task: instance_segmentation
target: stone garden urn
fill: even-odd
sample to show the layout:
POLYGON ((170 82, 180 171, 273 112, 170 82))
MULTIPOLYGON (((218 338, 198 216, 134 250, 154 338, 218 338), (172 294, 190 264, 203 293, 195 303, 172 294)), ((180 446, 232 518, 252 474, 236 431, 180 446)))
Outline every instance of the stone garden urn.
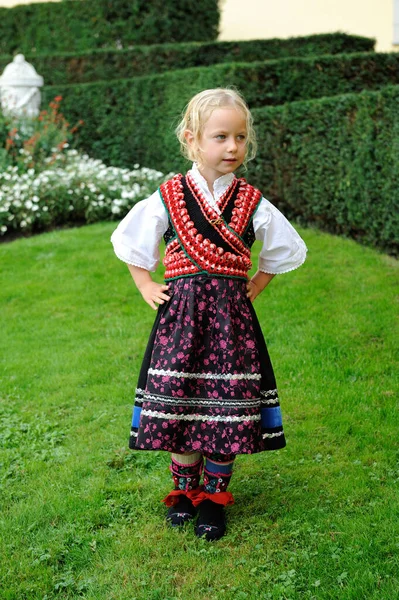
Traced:
POLYGON ((6 66, 0 78, 0 99, 2 111, 4 115, 18 117, 24 116, 29 117, 35 117, 39 115, 41 98, 39 89, 43 84, 43 77, 37 74, 36 70, 30 63, 26 62, 23 54, 19 54, 14 57, 13 62, 6 66))

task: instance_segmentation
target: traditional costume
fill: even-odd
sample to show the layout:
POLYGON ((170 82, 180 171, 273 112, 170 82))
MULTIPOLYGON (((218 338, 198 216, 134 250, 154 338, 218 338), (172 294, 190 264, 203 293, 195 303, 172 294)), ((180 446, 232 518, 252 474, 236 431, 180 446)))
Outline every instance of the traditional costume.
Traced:
MULTIPOLYGON (((159 261, 159 246, 163 235, 166 245, 164 261, 169 300, 159 307, 139 375, 131 430, 130 449, 163 450, 178 454, 194 452, 210 458, 209 469, 205 467, 205 494, 218 494, 224 505, 233 500, 226 489, 232 470, 210 468, 213 463, 230 464, 237 454, 249 454, 285 447, 285 441, 276 383, 263 335, 251 302, 247 297, 247 273, 251 269, 250 248, 256 238, 263 243, 259 258, 259 270, 273 274, 284 273, 300 266, 306 258, 306 246, 296 231, 279 211, 262 196, 261 192, 233 174, 224 175, 215 181, 213 196, 196 165, 185 176, 177 175, 162 185, 154 195, 134 206, 112 235, 115 253, 122 261, 151 271, 155 270, 159 261)), ((176 488, 166 500, 171 505, 174 496, 184 493, 195 502, 204 491, 197 486, 203 460, 199 460, 186 468, 171 465, 176 488)))

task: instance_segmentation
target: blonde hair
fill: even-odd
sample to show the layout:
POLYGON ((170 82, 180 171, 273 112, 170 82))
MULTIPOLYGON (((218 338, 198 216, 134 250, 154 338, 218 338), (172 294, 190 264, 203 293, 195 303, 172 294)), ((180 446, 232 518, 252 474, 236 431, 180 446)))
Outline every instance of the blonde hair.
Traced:
POLYGON ((182 154, 191 161, 201 162, 200 155, 201 150, 199 145, 205 124, 210 117, 213 111, 218 108, 234 108, 241 111, 244 115, 246 122, 247 135, 246 146, 246 152, 244 162, 244 167, 247 162, 255 157, 257 147, 256 136, 253 126, 253 118, 249 109, 244 99, 238 91, 228 88, 216 88, 202 91, 193 97, 185 108, 182 118, 176 129, 176 134, 180 144, 182 154), (188 130, 194 135, 194 144, 188 144, 184 134, 188 130))

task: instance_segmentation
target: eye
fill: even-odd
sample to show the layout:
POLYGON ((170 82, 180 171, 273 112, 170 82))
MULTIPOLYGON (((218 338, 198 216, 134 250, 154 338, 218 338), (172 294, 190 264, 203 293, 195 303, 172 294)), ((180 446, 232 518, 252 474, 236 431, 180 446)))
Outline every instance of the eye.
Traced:
POLYGON ((218 134, 217 136, 216 134, 216 139, 224 140, 227 137, 223 134, 218 134))
POLYGON ((243 134, 241 134, 237 136, 237 139, 240 141, 244 141, 246 140, 246 136, 243 134))

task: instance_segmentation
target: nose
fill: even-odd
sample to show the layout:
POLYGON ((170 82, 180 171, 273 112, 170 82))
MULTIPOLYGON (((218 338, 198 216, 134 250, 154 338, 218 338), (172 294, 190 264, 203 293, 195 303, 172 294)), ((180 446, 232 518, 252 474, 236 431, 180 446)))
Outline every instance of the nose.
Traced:
POLYGON ((233 137, 232 136, 229 140, 228 150, 231 152, 235 152, 237 149, 237 142, 235 138, 233 137))

